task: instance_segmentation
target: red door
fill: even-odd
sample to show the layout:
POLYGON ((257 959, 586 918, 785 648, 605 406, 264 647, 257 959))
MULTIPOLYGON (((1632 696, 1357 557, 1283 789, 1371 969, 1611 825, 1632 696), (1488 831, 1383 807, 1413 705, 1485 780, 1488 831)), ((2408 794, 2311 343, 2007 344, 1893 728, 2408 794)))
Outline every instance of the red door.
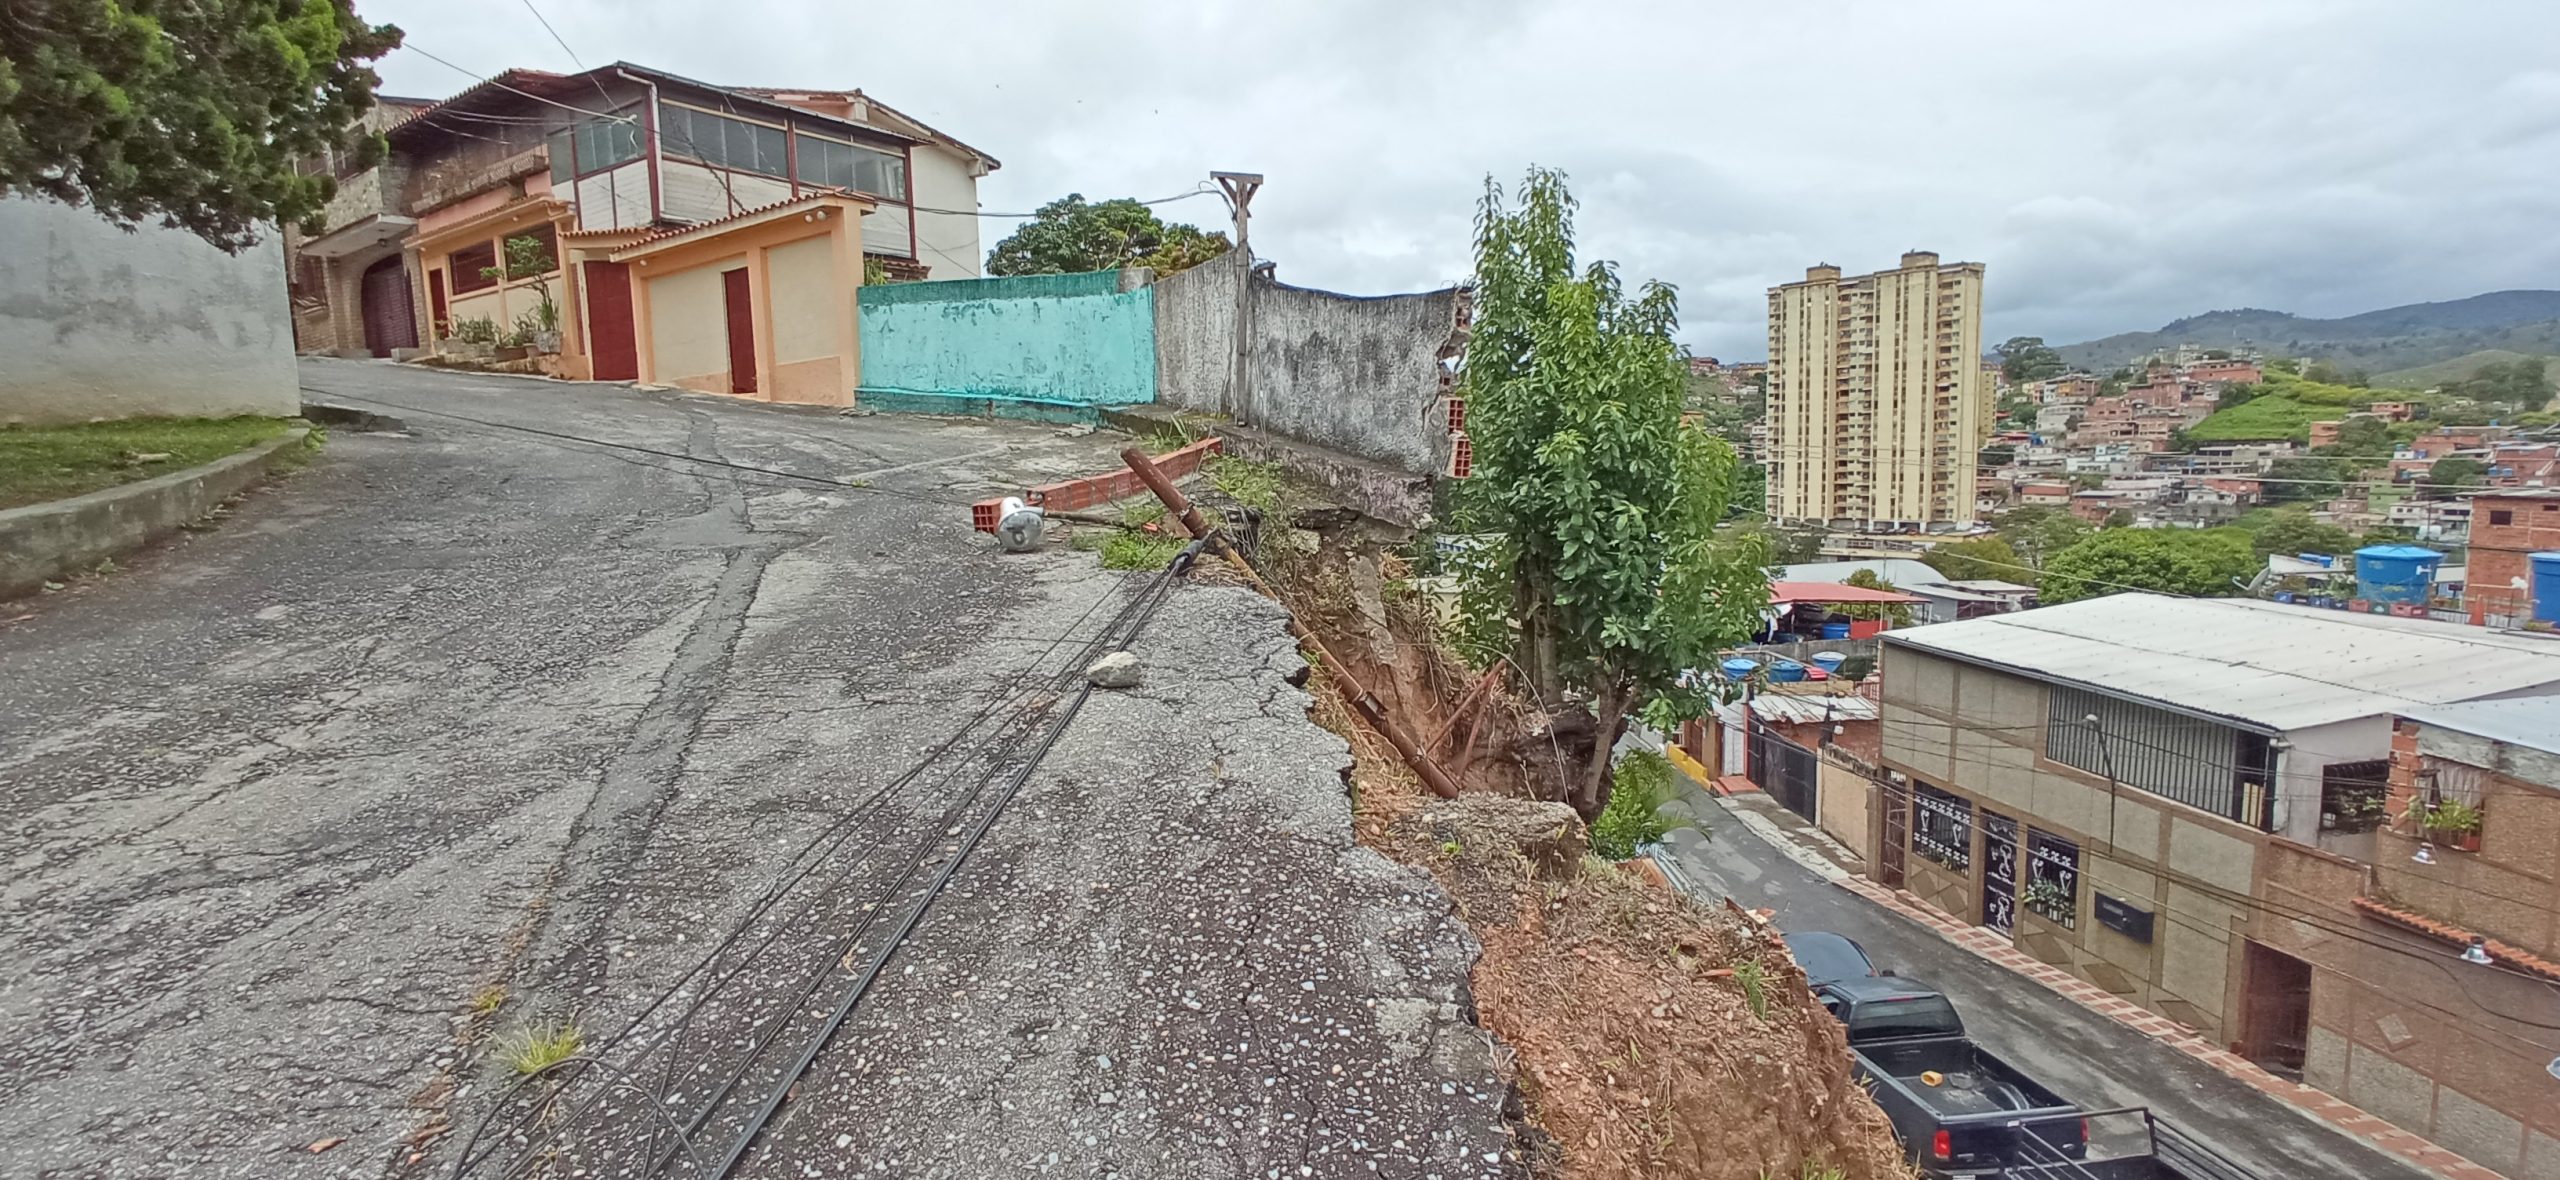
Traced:
POLYGON ((743 268, 723 272, 727 327, 731 388, 734 393, 754 393, 758 391, 756 359, 757 355, 752 320, 749 272, 743 268))
POLYGON ((363 273, 360 285, 361 314, 366 348, 374 357, 389 357, 395 348, 415 348, 418 344, 410 286, 400 257, 396 255, 377 261, 363 273))
POLYGON ((588 314, 588 328, 593 375, 595 380, 636 380, 638 376, 631 290, 627 264, 598 261, 584 263, 583 282, 588 314))
POLYGON ((441 270, 430 270, 429 279, 431 310, 431 331, 440 338, 450 331, 445 279, 445 272, 441 270))

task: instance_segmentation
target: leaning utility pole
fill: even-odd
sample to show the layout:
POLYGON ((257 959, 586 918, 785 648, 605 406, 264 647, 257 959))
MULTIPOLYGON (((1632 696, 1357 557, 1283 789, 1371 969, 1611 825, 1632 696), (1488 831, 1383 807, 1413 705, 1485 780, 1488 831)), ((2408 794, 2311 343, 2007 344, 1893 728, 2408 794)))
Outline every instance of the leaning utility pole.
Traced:
POLYGON ((1249 425, 1252 417, 1250 406, 1251 392, 1250 350, 1252 326, 1251 308, 1253 263, 1249 240, 1249 204, 1264 181, 1260 174, 1217 171, 1212 174, 1231 209, 1233 221, 1233 251, 1240 256, 1237 279, 1234 343, 1225 407, 1230 417, 1240 424, 1249 425))

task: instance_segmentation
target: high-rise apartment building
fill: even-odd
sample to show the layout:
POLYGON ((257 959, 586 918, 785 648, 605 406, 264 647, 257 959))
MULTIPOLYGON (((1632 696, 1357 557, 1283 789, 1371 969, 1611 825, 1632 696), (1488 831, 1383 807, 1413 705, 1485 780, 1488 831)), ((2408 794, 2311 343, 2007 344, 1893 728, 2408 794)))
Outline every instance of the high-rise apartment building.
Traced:
POLYGON ((1910 252, 1896 269, 1846 278, 1830 264, 1808 268, 1805 280, 1769 290, 1767 511, 1773 518, 1864 528, 1914 526, 1933 531, 1971 524, 1976 518, 1976 463, 1992 419, 1981 359, 1982 263, 1941 263, 1934 252, 1910 252))

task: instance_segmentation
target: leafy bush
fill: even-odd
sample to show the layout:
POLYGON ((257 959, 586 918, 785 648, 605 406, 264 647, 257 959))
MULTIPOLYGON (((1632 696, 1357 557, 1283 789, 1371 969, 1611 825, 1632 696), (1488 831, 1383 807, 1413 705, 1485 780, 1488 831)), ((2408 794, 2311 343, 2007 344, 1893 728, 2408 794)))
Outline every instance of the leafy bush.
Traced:
POLYGON ((1624 756, 1615 767, 1610 798, 1599 817, 1591 824, 1590 841, 1595 854, 1612 861, 1624 861, 1637 855, 1642 846, 1658 842, 1676 824, 1660 812, 1672 798, 1673 768, 1662 755, 1637 749, 1624 756))

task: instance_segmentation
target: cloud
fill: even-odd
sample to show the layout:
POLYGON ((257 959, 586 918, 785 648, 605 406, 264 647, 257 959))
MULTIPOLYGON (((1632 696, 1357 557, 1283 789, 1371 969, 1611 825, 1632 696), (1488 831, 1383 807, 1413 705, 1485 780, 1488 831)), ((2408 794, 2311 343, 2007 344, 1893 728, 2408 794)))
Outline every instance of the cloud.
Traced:
MULTIPOLYGON (((1681 288, 1686 342, 1726 358, 1762 353, 1764 290, 1823 260, 1862 272, 1916 247, 1987 264, 1988 337, 2092 338, 2218 307, 2254 305, 2325 316, 2510 287, 2560 286, 2560 80, 2543 49, 2560 41, 2560 7, 2531 0, 2484 0, 2447 11, 2383 0, 2163 0, 2104 11, 2032 0, 1838 0, 1792 5, 1553 2, 1204 4, 1191 0, 900 5, 724 0, 716 12, 673 0, 533 0, 587 65, 625 59, 708 81, 863 88, 1004 160, 980 193, 989 210, 1026 210, 1061 194, 1157 197, 1194 189, 1212 168, 1264 172, 1254 242, 1289 281, 1366 294, 1443 285, 1466 273, 1474 202, 1488 173, 1509 183, 1531 162, 1564 168, 1575 179, 1582 253, 1681 288)), ((419 47, 475 70, 573 67, 520 0, 361 0, 367 17, 399 23, 419 47)), ((389 92, 441 97, 470 79, 406 51, 383 64, 389 92)), ((1221 204, 1203 197, 1168 206, 1168 216, 1221 225, 1221 204)))

